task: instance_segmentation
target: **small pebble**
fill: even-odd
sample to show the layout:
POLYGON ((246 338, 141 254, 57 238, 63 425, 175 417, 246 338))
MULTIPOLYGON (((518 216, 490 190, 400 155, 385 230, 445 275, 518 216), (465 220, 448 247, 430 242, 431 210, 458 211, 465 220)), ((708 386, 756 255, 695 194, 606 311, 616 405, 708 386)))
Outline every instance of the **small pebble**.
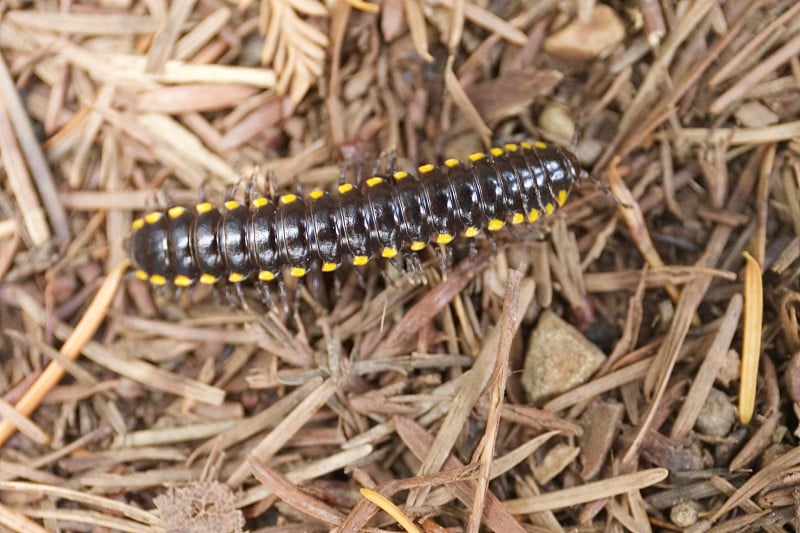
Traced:
POLYGON ((671 508, 670 515, 671 521, 677 526, 683 528, 691 526, 697 522, 698 516, 698 510, 696 502, 679 502, 671 508))
POLYGON ((736 419, 736 408, 732 402, 728 395, 717 389, 712 388, 698 416, 695 426, 699 432, 709 436, 718 437, 723 437, 729 434, 736 419))
POLYGON ((574 122, 567 112, 562 106, 556 105, 547 105, 539 116, 539 125, 544 131, 564 145, 570 145, 573 141, 575 126, 574 122))
POLYGON ((625 26, 612 8, 602 4, 597 4, 586 22, 576 18, 565 27, 548 37, 544 42, 545 51, 555 56, 565 59, 575 59, 579 60, 600 57, 608 53, 625 38, 625 26))
POLYGON ((538 324, 530 337, 522 379, 522 383, 532 403, 537 404, 584 383, 602 366, 606 359, 605 354, 585 338, 581 332, 551 311, 543 312, 538 324))
POLYGON ((732 383, 739 379, 740 359, 738 352, 730 348, 726 354, 724 361, 717 374, 716 378, 716 382, 720 384, 724 387, 728 387, 732 383))

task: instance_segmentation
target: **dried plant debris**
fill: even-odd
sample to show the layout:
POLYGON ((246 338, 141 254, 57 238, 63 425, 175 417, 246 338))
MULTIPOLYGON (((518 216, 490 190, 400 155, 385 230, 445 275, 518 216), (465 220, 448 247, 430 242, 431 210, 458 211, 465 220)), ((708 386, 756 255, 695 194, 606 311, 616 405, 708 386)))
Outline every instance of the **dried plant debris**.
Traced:
POLYGON ((245 524, 244 517, 241 512, 235 508, 235 498, 229 487, 219 482, 192 482, 183 487, 171 488, 165 493, 154 499, 154 503, 160 512, 163 519, 165 529, 170 533, 241 533, 245 524))
POLYGON ((317 0, 268 0, 261 3, 260 25, 265 40, 261 54, 261 63, 267 65, 272 65, 279 74, 277 85, 279 91, 288 93, 294 102, 299 103, 313 84, 319 80, 323 71, 329 39, 325 32, 305 18, 328 18, 328 12, 324 3, 317 0))
MULTIPOLYGON (((302 0, 46 3, 5 2, 0 34, 0 531, 367 531, 763 530, 798 530, 800 404, 800 4, 796 0, 522 2, 514 0, 302 0), (361 199, 412 174, 437 185, 414 190, 417 202, 428 189, 444 197, 450 222, 476 197, 494 232, 453 231, 417 253, 381 249, 363 266, 342 249, 343 266, 308 265, 262 285, 241 282, 226 262, 224 284, 152 288, 126 267, 126 245, 133 222, 155 212, 176 226, 181 208, 234 210, 262 197, 298 206, 343 191, 361 199), (515 158, 531 142, 528 157, 559 144, 576 156, 574 189, 539 212, 493 217, 529 178, 515 158), (454 191, 446 175, 483 160, 502 175, 501 185, 454 191)), ((363 205, 364 229, 409 230, 405 216, 384 218, 374 202, 363 205)), ((568 168, 548 159, 530 164, 540 173, 568 168)), ((303 243, 318 243, 300 219, 278 227, 305 230, 303 243)), ((252 249, 255 223, 249 218, 239 235, 252 249)), ((180 250, 180 230, 166 232, 170 251, 180 250)), ((267 248, 289 254, 291 234, 267 248)), ((175 253, 161 256, 161 267, 186 258, 175 253)), ((342 245, 349 230, 327 224, 342 245)), ((458 187, 473 182, 465 170, 458 187)), ((237 231, 223 237, 234 248, 237 231)))

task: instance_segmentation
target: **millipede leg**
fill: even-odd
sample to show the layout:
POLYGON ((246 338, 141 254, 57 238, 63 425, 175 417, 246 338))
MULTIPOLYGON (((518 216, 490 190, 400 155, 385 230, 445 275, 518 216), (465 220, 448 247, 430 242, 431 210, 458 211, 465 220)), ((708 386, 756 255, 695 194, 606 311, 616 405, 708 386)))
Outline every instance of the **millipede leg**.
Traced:
POLYGON ((288 310, 287 294, 286 287, 284 280, 279 278, 277 281, 279 295, 280 299, 280 303, 284 310, 288 310))
POLYGON ((424 273, 424 268, 418 253, 409 253, 407 259, 407 263, 409 267, 411 272, 416 273, 424 273))
POLYGON ((406 259, 407 274, 406 274, 411 283, 415 285, 423 284, 425 280, 424 272, 424 268, 418 254, 416 253, 410 253, 406 259))
POLYGON ((298 177, 294 177, 293 183, 295 191, 298 196, 303 196, 303 187, 298 177))
POLYGON ((342 293, 342 278, 341 269, 334 272, 334 297, 335 301, 339 301, 342 293))
POLYGON ((396 147, 391 147, 381 152, 370 172, 370 176, 375 176, 382 172, 385 176, 392 176, 397 169, 396 147), (381 164, 385 161, 385 164, 381 164))
POLYGON ((397 151, 395 146, 392 146, 386 150, 386 160, 385 171, 386 175, 390 176, 394 174, 397 170, 397 151))
POLYGON ((232 188, 236 186, 234 185, 226 184, 223 189, 223 199, 222 197, 223 202, 227 202, 231 200, 232 194, 232 188))
POLYGON ((248 180, 246 180, 244 191, 244 201, 246 206, 250 206, 254 195, 258 193, 257 188, 257 171, 255 171, 248 180))
POLYGON ((388 287, 393 286, 394 282, 387 272, 385 268, 381 268, 380 270, 379 268, 380 273, 385 285, 388 287))
POLYGON ((207 200, 207 183, 205 179, 201 182, 198 192, 199 202, 204 204, 207 200))
POLYGON ((488 242, 493 255, 497 253, 498 248, 496 239, 490 234, 488 235, 487 236, 487 242, 488 242))
POLYGON ((510 225, 510 224, 506 226, 507 228, 508 236, 515 241, 524 239, 524 231, 521 227, 521 225, 510 225))
POLYGON ((353 268, 354 277, 355 277, 359 285, 362 289, 366 289, 366 281, 362 272, 357 268, 353 268))
POLYGON ((223 305, 222 298, 222 290, 219 288, 214 287, 216 288, 212 291, 212 296, 214 305, 218 307, 222 306, 223 305))
POLYGON ((338 180, 338 185, 342 185, 346 183, 347 172, 349 163, 349 160, 345 160, 342 165, 340 169, 338 180))
POLYGON ((224 283, 224 296, 228 307, 232 308, 236 308, 236 302, 233 295, 233 290, 230 283, 224 283))
POLYGON ((167 285, 163 285, 163 286, 158 287, 157 291, 160 298, 165 298, 167 297, 169 293, 169 289, 167 285))
POLYGON ((175 207, 176 203, 172 197, 166 189, 162 191, 162 192, 164 199, 165 206, 168 208, 175 207))
POLYGON ((448 255, 452 256, 452 252, 447 248, 442 245, 434 246, 434 249, 440 264, 440 268, 443 274, 447 273, 449 269, 448 265, 448 261, 446 257, 446 251, 442 248, 446 248, 449 252, 448 255))
POLYGON ((276 174, 272 171, 268 171, 264 179, 268 182, 267 196, 271 199, 277 198, 278 185, 277 178, 276 174))
POLYGON ((325 290, 325 286, 319 266, 318 262, 315 262, 307 277, 307 284, 313 298, 319 302, 323 307, 328 307, 328 299, 325 290))
POLYGON ((541 240, 545 237, 544 228, 549 228, 549 226, 544 226, 537 224, 525 224, 524 227, 523 240, 541 240))
POLYGON ((235 286, 237 296, 242 309, 249 311, 251 310, 251 308, 247 301, 243 287, 241 283, 237 283, 235 286))
POLYGON ((267 283, 261 282, 257 282, 255 285, 256 291, 262 304, 268 309, 272 309, 274 307, 274 303, 270 289, 267 283))
POLYGON ((403 276, 407 276, 407 271, 403 263, 402 258, 395 257, 389 260, 390 264, 403 276))
POLYGON ((361 188, 363 180, 363 165, 355 155, 348 155, 344 160, 341 167, 339 177, 339 181, 338 185, 342 185, 348 182, 348 174, 355 170, 354 183, 356 187, 361 188))
POLYGON ((294 315, 298 314, 300 308, 301 298, 301 285, 302 281, 298 280, 294 287, 292 298, 292 305, 291 310, 294 315))
POLYGON ((195 303, 195 298, 196 294, 197 284, 192 284, 194 285, 191 285, 188 291, 188 301, 190 305, 195 303))
POLYGON ((475 265, 475 259, 477 256, 478 251, 478 247, 477 243, 474 239, 470 239, 467 243, 468 253, 468 260, 470 261, 470 265, 473 266, 475 265))
POLYGON ((157 198, 158 193, 154 191, 150 191, 145 198, 145 212, 149 212, 154 210, 154 206, 157 210, 158 203, 157 198))

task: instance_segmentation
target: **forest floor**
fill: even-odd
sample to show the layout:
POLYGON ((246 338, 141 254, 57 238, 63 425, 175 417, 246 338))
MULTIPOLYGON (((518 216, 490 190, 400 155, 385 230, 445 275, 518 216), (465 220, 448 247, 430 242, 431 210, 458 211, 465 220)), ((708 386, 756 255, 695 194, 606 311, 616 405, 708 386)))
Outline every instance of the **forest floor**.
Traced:
MULTIPOLYGON (((451 0, 241 0, 237 5, 211 0, 121 0, 50 4, 7 0, 0 10, 0 531, 234 532, 345 531, 785 531, 797 526, 800 513, 800 328, 800 4, 794 0, 595 1, 451 0), (322 274, 317 263, 305 277, 279 276, 265 297, 243 284, 154 289, 127 266, 125 242, 135 225, 156 224, 167 207, 293 193, 307 196, 318 188, 335 194, 341 179, 366 191, 366 178, 393 165, 424 180, 428 163, 448 168, 447 159, 512 161, 509 152, 543 150, 541 142, 574 153, 591 179, 555 159, 555 168, 576 182, 566 204, 539 220, 475 238, 423 249, 417 272, 401 273, 392 263, 414 264, 410 250, 400 250, 397 258, 322 274), (258 192, 236 184, 256 175, 258 192)), ((498 206, 484 191, 485 209, 498 206)))

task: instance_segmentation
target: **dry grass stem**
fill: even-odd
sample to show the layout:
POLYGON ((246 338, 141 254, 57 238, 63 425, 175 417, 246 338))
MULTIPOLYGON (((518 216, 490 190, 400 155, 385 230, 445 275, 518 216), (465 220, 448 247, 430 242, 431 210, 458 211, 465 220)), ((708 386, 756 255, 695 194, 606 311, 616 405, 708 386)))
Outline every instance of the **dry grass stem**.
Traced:
POLYGON ((504 501, 503 505, 512 513, 516 514, 542 512, 548 510, 558 509, 591 501, 605 498, 644 488, 659 483, 667 478, 669 472, 665 469, 656 468, 591 483, 576 487, 533 497, 504 501))
POLYGON ((670 433, 670 437, 676 441, 683 440, 694 425, 701 409, 704 404, 722 366, 738 326, 742 308, 742 296, 737 294, 730 301, 723 317, 717 333, 703 360, 695 379, 670 433))
MULTIPOLYGON (((128 268, 127 262, 119 265, 111 271, 73 333, 66 340, 60 351, 65 358, 72 360, 76 359, 105 317, 123 275, 128 268)), ((15 410, 23 416, 29 416, 41 402, 45 396, 60 380, 64 373, 64 369, 57 363, 53 362, 45 370, 33 385, 15 405, 15 410)), ((13 434, 16 427, 12 420, 6 418, 0 422, 0 446, 13 434)))

